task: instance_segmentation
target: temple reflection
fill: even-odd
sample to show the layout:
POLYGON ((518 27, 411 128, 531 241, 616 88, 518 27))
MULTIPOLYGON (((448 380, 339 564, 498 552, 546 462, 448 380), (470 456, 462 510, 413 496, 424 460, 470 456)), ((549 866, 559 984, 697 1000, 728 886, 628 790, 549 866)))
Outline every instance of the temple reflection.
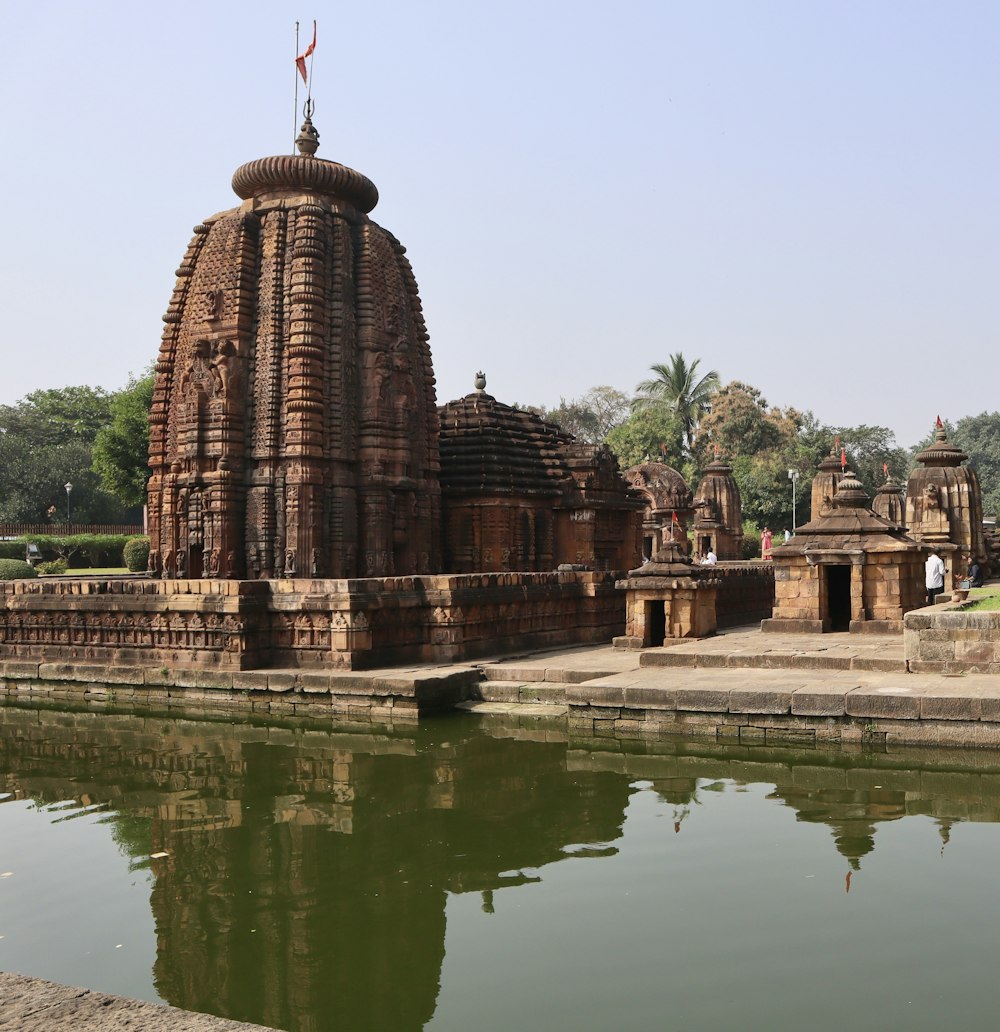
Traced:
POLYGON ((647 786, 657 793, 675 832, 698 834, 698 802, 714 787, 768 785, 768 799, 792 809, 798 821, 826 825, 851 874, 875 847, 881 824, 920 814, 937 820, 943 850, 955 821, 1000 821, 1000 764, 982 754, 920 754, 924 767, 908 766, 913 757, 835 752, 772 752, 694 743, 624 743, 452 718, 414 726, 403 735, 344 733, 307 727, 254 726, 162 716, 0 705, 0 791, 42 802, 69 800, 114 811, 112 831, 122 851, 153 870, 151 904, 157 931, 156 987, 172 1005, 292 1029, 420 1028, 434 1015, 446 942, 446 907, 449 894, 475 893, 485 915, 501 905, 497 890, 543 877, 545 865, 573 857, 599 858, 616 852, 630 796, 647 786))

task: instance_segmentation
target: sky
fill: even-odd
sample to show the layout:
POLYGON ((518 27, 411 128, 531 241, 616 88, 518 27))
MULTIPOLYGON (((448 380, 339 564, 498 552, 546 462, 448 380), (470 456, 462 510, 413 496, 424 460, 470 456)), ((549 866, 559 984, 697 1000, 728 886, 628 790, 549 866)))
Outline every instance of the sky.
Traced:
POLYGON ((150 5, 53 1, 5 5, 0 52, 0 194, 5 199, 0 272, 0 404, 39 388, 84 384, 116 390, 155 360, 174 275, 197 221, 239 203, 229 186, 233 171, 246 160, 292 150, 295 22, 320 24, 312 78, 321 156, 362 171, 377 184, 381 200, 371 216, 403 241, 417 277, 429 330, 440 403, 468 393, 479 368, 500 401, 552 406, 606 383, 627 392, 674 352, 760 389, 770 404, 811 410, 824 424, 889 426, 904 447, 924 437, 938 414, 951 420, 995 409, 1000 369, 999 291, 1000 5, 990 0, 689 0, 413 2, 374 0, 352 5, 210 0, 150 5))

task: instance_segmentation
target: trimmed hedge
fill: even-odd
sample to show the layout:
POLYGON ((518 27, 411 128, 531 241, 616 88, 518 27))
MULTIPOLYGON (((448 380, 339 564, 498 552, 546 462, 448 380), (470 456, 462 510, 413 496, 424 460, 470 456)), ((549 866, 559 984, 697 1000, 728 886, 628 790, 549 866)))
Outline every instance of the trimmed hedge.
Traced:
POLYGON ((29 542, 36 544, 46 561, 53 561, 61 557, 66 559, 70 568, 97 567, 108 567, 117 566, 120 562, 123 549, 129 537, 123 534, 107 535, 99 534, 81 534, 68 536, 46 535, 26 535, 20 542, 20 556, 24 556, 24 545, 29 542))
POLYGON ((16 559, 4 558, 0 560, 0 580, 8 580, 33 578, 37 576, 35 569, 27 561, 16 559))
POLYGON ((150 547, 149 537, 144 536, 137 536, 126 541, 122 553, 122 563, 132 572, 141 572, 147 570, 150 547))

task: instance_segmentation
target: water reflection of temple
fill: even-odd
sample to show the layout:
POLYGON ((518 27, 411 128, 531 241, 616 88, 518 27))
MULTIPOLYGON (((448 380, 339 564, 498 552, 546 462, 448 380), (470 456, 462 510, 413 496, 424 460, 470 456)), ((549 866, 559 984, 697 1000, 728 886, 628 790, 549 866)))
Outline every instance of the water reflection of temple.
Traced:
POLYGON ((540 733, 537 741, 519 741, 524 730, 498 727, 490 734, 459 718, 423 725, 402 737, 193 721, 147 715, 52 711, 0 705, 0 786, 19 797, 112 806, 117 840, 139 862, 154 853, 151 903, 157 930, 156 986, 165 1000, 179 1006, 300 1030, 422 1027, 435 1012, 445 946, 448 894, 475 892, 487 913, 505 904, 500 889, 542 876, 546 865, 572 855, 599 856, 615 850, 630 796, 639 784, 656 792, 679 833, 698 834, 699 803, 718 782, 775 786, 768 797, 793 809, 799 821, 826 825, 852 871, 872 851, 882 822, 918 815, 937 818, 943 843, 953 820, 1000 822, 1000 766, 983 753, 921 754, 922 770, 907 756, 819 751, 784 753, 660 740, 631 753, 626 743, 540 733))
POLYGON ((420 1029, 434 1014, 445 945, 446 904, 449 893, 480 892, 488 912, 495 891, 533 877, 529 870, 565 858, 567 844, 612 842, 619 837, 630 787, 620 777, 602 772, 568 775, 565 743, 533 743, 510 766, 510 742, 463 733, 447 739, 448 721, 404 738, 336 734, 95 713, 58 714, 0 706, 0 774, 17 797, 102 803, 148 820, 148 833, 134 836, 138 852, 169 854, 151 861, 155 875, 151 898, 157 933, 156 987, 170 1004, 290 1029, 420 1029))

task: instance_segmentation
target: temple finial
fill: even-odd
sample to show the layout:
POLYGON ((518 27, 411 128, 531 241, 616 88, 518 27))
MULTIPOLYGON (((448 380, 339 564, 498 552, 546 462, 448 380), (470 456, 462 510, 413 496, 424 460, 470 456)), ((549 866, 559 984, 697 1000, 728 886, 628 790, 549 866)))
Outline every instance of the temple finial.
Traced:
POLYGON ((479 393, 485 393, 486 383, 487 383, 485 374, 482 371, 478 371, 475 377, 474 382, 475 389, 479 393))
POLYGON ((303 109, 304 121, 295 142, 300 154, 304 156, 314 156, 319 147, 319 134, 313 125, 311 118, 314 108, 314 103, 310 97, 305 103, 303 109))

